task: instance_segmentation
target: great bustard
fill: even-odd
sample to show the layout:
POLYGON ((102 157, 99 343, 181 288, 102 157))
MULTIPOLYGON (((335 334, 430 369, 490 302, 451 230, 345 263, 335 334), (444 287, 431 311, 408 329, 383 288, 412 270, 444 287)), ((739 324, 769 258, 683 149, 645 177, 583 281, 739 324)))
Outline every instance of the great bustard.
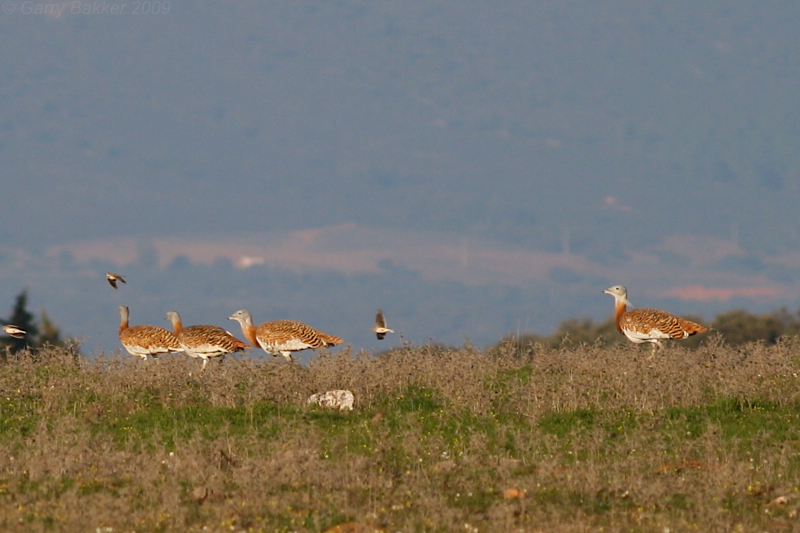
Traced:
POLYGON ((276 356, 281 355, 289 362, 293 362, 292 352, 308 349, 314 349, 341 344, 343 340, 338 337, 321 332, 302 322, 291 320, 277 320, 263 323, 256 327, 253 323, 251 315, 247 310, 240 310, 229 317, 229 319, 239 321, 244 335, 254 346, 259 346, 270 355, 276 356))
POLYGON ((108 282, 114 289, 118 289, 117 282, 126 283, 126 282, 121 275, 109 272, 108 271, 105 275, 108 282))
POLYGON ((379 309, 376 314, 375 322, 375 326, 371 329, 376 333, 377 339, 381 340, 384 339, 387 333, 394 333, 394 330, 387 328, 387 324, 382 310, 379 309))
POLYGON ((8 324, 2 326, 3 331, 9 336, 20 339, 25 337, 26 331, 14 325, 8 324))
POLYGON ((166 353, 183 351, 175 335, 166 329, 151 325, 143 325, 129 326, 129 310, 127 306, 120 306, 119 311, 120 316, 119 337, 122 344, 130 354, 146 360, 148 355, 155 356, 166 353))
POLYGON ((223 357, 227 354, 245 350, 252 347, 238 339, 221 327, 212 325, 196 325, 183 327, 181 319, 178 313, 170 310, 165 317, 173 324, 174 333, 184 352, 191 357, 203 359, 201 371, 205 369, 210 358, 223 357))
POLYGON ((627 306, 632 305, 627 299, 627 288, 618 284, 603 291, 615 298, 615 324, 618 331, 624 335, 631 341, 638 344, 648 342, 653 344, 652 356, 659 348, 663 348, 662 339, 683 339, 696 334, 706 332, 708 329, 696 323, 676 316, 663 310, 640 308, 628 311, 627 306))

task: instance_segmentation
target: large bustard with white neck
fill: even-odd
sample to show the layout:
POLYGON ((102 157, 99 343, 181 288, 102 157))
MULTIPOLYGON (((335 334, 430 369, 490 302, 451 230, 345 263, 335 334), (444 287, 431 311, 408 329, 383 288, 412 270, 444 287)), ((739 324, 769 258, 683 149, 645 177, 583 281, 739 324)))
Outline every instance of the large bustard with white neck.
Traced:
POLYGON ((683 339, 696 334, 706 332, 707 328, 662 310, 642 308, 627 310, 627 306, 632 305, 627 299, 627 288, 618 284, 603 291, 615 298, 615 324, 618 331, 624 335, 631 341, 638 344, 648 342, 653 344, 653 355, 658 348, 663 348, 662 340, 669 339, 683 339))
POLYGON ((201 371, 205 369, 210 358, 223 357, 228 354, 249 349, 249 345, 238 339, 221 327, 213 325, 196 325, 183 327, 181 318, 177 312, 169 311, 165 318, 172 323, 175 335, 184 352, 191 357, 204 359, 201 371))
POLYGON ((173 333, 164 328, 151 325, 143 325, 129 326, 129 310, 127 306, 120 306, 119 311, 120 316, 119 337, 121 343, 130 354, 146 360, 148 355, 155 357, 161 354, 184 351, 173 333))
POLYGON ((289 362, 293 362, 292 352, 308 349, 315 349, 337 345, 343 342, 341 338, 321 332, 302 322, 291 320, 277 320, 263 323, 255 327, 249 311, 239 310, 229 317, 229 319, 238 321, 242 327, 243 335, 255 346, 259 346, 267 353, 274 356, 282 356, 289 362))

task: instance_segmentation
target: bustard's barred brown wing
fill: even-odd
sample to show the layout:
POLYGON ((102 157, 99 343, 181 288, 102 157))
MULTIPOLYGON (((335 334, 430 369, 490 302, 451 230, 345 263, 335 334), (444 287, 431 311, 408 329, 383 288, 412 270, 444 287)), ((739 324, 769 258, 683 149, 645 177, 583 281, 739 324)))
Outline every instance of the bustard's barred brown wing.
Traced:
POLYGON ((267 351, 267 347, 277 350, 300 350, 308 348, 318 348, 340 344, 344 341, 341 338, 321 332, 302 322, 291 320, 277 320, 263 323, 256 328, 256 337, 259 343, 267 351))
POLYGON ((619 324, 622 329, 644 335, 652 335, 658 332, 662 334, 664 338, 681 339, 708 331, 705 327, 662 310, 641 308, 624 312, 620 317, 619 324))
POLYGON ((219 326, 209 325, 196 325, 183 328, 179 334, 178 339, 185 349, 189 349, 196 353, 202 353, 207 354, 207 357, 211 357, 248 349, 249 345, 241 341, 219 326))
POLYGON ((324 342, 324 346, 328 347, 329 346, 333 346, 338 345, 343 343, 343 339, 333 335, 327 334, 321 331, 315 330, 320 339, 324 342))
POLYGON ((164 328, 150 325, 137 325, 125 329, 119 333, 119 337, 122 344, 130 354, 146 359, 148 355, 155 356, 172 352, 183 352, 181 346, 174 334, 164 328))

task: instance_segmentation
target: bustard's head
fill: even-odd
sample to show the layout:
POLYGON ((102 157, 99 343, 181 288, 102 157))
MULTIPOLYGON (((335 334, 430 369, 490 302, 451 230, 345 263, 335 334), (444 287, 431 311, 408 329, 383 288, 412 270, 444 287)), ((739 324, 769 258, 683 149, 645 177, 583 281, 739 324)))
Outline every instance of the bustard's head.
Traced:
POLYGON ((229 320, 235 320, 239 322, 243 326, 249 326, 253 325, 251 314, 246 310, 240 310, 229 316, 229 320))
POLYGON ((129 311, 128 307, 123 305, 119 307, 119 311, 120 317, 122 321, 127 321, 129 318, 129 311))
POLYGON ((170 321, 173 325, 174 325, 181 322, 181 319, 178 313, 174 311, 170 311, 166 313, 166 320, 170 321))
POLYGON ((620 285, 615 285, 603 291, 603 293, 608 294, 614 297, 616 303, 622 303, 628 306, 633 306, 627 299, 627 290, 624 286, 620 285))

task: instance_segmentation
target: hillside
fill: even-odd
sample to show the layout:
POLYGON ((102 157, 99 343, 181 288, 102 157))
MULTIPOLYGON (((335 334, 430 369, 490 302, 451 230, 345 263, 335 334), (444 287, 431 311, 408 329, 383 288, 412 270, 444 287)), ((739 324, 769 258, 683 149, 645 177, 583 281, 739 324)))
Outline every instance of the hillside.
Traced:
POLYGON ((237 231, 244 225, 256 231, 321 226, 349 221, 418 230, 434 228, 539 248, 561 248, 564 228, 569 228, 574 253, 602 253, 617 247, 637 248, 672 234, 700 233, 729 239, 733 226, 746 250, 759 251, 798 246, 798 231, 790 221, 800 190, 799 133, 792 119, 800 73, 793 37, 800 11, 793 3, 729 6, 634 6, 624 3, 575 6, 520 3, 504 8, 446 2, 403 5, 362 0, 322 5, 315 2, 231 3, 201 2, 147 18, 67 16, 61 18, 14 15, 0 18, 7 53, 0 59, 1 143, 6 199, 0 220, 7 243, 56 242, 79 234, 86 238, 136 230, 137 235, 204 230, 237 231), (69 205, 70 225, 57 223, 64 214, 53 202, 69 205), (36 219, 11 231, 11 224, 34 212, 36 219))
POLYGON ((593 295, 614 282, 628 285, 641 303, 709 316, 732 306, 760 310, 800 304, 800 236, 794 216, 800 199, 800 131, 797 127, 800 58, 795 51, 800 8, 791 2, 731 5, 633 5, 618 0, 596 4, 416 2, 411 4, 349 0, 342 2, 197 2, 147 16, 33 15, 15 1, 0 19, 0 150, 3 191, 0 208, 0 302, 26 288, 72 336, 94 336, 113 329, 116 302, 87 282, 107 269, 129 271, 144 282, 124 301, 151 323, 173 306, 207 321, 244 306, 256 306, 268 317, 284 312, 333 326, 356 340, 358 317, 388 306, 413 338, 459 343, 465 336, 485 345, 518 328, 545 332, 570 316, 601 317, 607 307, 593 295), (214 261, 236 266, 242 257, 225 246, 239 238, 261 255, 264 268, 207 278, 214 261), (305 244, 306 233, 355 228, 324 243, 338 255, 305 244), (293 255, 280 257, 265 239, 294 239, 293 255), (325 312, 325 305, 354 310, 347 326, 325 312), (294 290, 253 288, 287 276, 294 290), (152 260, 152 249, 165 241, 181 252, 161 251, 152 260), (180 255, 181 281, 167 268, 180 255))

